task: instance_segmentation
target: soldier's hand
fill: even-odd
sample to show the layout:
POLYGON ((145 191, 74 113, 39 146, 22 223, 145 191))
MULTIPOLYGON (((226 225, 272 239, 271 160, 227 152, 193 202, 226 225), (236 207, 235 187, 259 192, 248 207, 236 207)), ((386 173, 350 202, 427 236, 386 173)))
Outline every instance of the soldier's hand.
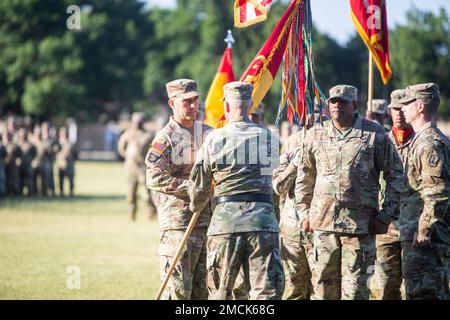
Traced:
POLYGON ((415 247, 429 247, 431 244, 431 238, 429 235, 428 231, 420 231, 414 233, 414 236, 412 244, 415 247))
POLYGON ((302 149, 300 148, 298 148, 295 153, 293 157, 292 158, 291 163, 296 167, 298 167, 300 163, 301 153, 302 149))
POLYGON ((389 225, 385 223, 377 218, 372 218, 369 225, 369 231, 372 235, 381 234, 386 234, 388 230, 389 225))
POLYGON ((311 229, 310 224, 309 218, 305 218, 307 219, 303 220, 302 225, 302 230, 305 232, 313 232, 313 229, 311 229))

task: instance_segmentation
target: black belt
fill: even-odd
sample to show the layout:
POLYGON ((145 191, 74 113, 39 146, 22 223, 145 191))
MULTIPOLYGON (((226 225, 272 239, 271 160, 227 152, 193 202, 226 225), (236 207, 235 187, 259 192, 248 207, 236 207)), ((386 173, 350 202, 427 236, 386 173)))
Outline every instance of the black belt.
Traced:
POLYGON ((239 194, 227 196, 223 196, 215 198, 217 202, 217 204, 228 202, 263 202, 272 203, 272 197, 273 196, 264 194, 248 193, 241 193, 243 194, 239 194))

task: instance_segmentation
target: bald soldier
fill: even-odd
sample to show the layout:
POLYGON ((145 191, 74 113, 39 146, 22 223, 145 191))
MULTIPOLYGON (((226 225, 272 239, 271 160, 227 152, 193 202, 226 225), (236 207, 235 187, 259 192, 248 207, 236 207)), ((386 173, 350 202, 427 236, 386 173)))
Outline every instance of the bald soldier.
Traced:
MULTIPOLYGON (((145 116, 143 112, 136 112, 132 114, 131 124, 120 137, 118 143, 118 152, 125 161, 124 166, 127 178, 128 186, 127 193, 128 213, 131 220, 136 220, 137 204, 137 198, 138 186, 141 184, 145 186, 145 169, 144 162, 151 143, 154 137, 151 133, 146 131, 143 127, 145 116)), ((145 189, 145 201, 149 219, 155 219, 157 214, 156 208, 152 198, 151 190, 146 188, 145 189)))
MULTIPOLYGON (((160 258, 160 275, 163 280, 189 223, 192 217, 193 213, 189 208, 190 199, 188 193, 189 176, 195 160, 195 155, 211 128, 195 120, 198 109, 198 99, 197 84, 194 80, 186 79, 179 79, 165 84, 169 98, 168 103, 173 112, 168 124, 158 133, 152 143, 145 160, 146 169, 147 187, 156 193, 155 194, 160 232, 160 243, 158 251, 160 258)), ((206 232, 210 221, 211 211, 208 204, 202 212, 189 238, 179 261, 162 296, 163 299, 207 299, 208 295, 206 287, 206 232)))
MULTIPOLYGON (((401 258, 402 252, 397 221, 392 221, 389 226, 387 234, 379 235, 376 236, 376 261, 375 272, 369 283, 372 298, 382 300, 401 300, 401 294, 402 275, 401 270, 401 258)), ((405 163, 411 144, 414 134, 413 128, 406 121, 402 110, 403 105, 398 102, 405 96, 405 90, 401 89, 395 90, 391 93, 391 102, 388 106, 391 112, 393 126, 388 135, 402 161, 402 166, 405 163)))
POLYGON ((324 121, 323 127, 316 126, 306 132, 300 157, 295 190, 295 199, 298 216, 302 218, 302 229, 314 231, 314 299, 368 299, 367 281, 370 267, 374 264, 375 245, 373 235, 386 233, 390 222, 397 218, 396 214, 402 183, 402 171, 401 162, 392 144, 382 127, 362 118, 356 111, 357 88, 347 85, 340 85, 330 88, 328 102, 331 120, 324 121), (380 212, 378 205, 378 194, 380 190, 380 175, 382 171, 386 182, 386 197, 380 212))
POLYGON ((224 113, 228 124, 208 135, 198 156, 190 177, 193 182, 189 189, 191 200, 190 207, 192 211, 201 211, 208 202, 208 195, 213 187, 216 205, 208 231, 208 259, 207 263, 209 299, 220 300, 230 299, 241 266, 244 272, 244 280, 249 283, 249 299, 281 299, 284 283, 284 279, 279 250, 279 229, 272 200, 272 171, 278 164, 278 138, 272 135, 270 130, 251 122, 248 116, 248 111, 251 106, 252 84, 240 82, 230 82, 224 86, 224 113))
POLYGON ((440 101, 440 93, 438 85, 434 83, 425 83, 406 87, 405 97, 400 100, 406 121, 414 128, 415 136, 412 141, 405 165, 405 173, 406 185, 401 195, 400 214, 399 219, 400 239, 403 251, 402 268, 407 299, 449 299, 450 237, 450 142, 437 126, 435 120, 437 111, 440 101))

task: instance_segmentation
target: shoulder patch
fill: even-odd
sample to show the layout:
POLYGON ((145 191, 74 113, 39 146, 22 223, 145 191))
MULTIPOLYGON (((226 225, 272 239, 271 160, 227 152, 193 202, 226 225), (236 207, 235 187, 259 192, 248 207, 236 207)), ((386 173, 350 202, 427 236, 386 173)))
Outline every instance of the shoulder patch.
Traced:
POLYGON ((152 149, 155 149, 152 151, 155 151, 161 154, 165 153, 164 152, 167 148, 166 146, 162 144, 157 142, 153 142, 152 145, 152 149))
POLYGON ((433 153, 429 155, 428 164, 431 167, 436 167, 439 161, 439 158, 437 154, 433 153))

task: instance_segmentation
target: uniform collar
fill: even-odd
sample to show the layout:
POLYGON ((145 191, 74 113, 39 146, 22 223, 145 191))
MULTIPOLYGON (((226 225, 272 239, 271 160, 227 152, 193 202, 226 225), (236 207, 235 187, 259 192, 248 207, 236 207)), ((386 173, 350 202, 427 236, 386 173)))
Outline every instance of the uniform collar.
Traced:
POLYGON ((240 116, 242 117, 237 117, 229 121, 228 120, 228 124, 238 122, 248 122, 252 123, 251 122, 248 116, 240 116))
MULTIPOLYGON (((351 127, 352 130, 349 134, 344 137, 346 139, 352 137, 360 137, 362 136, 363 128, 363 119, 361 115, 359 113, 355 112, 353 116, 353 123, 351 127)), ((329 137, 336 138, 343 138, 341 133, 336 129, 331 119, 329 120, 328 133, 329 137)))
POLYGON ((437 128, 437 123, 435 121, 431 121, 427 123, 417 132, 416 132, 414 137, 412 141, 416 141, 421 134, 431 128, 437 128))

